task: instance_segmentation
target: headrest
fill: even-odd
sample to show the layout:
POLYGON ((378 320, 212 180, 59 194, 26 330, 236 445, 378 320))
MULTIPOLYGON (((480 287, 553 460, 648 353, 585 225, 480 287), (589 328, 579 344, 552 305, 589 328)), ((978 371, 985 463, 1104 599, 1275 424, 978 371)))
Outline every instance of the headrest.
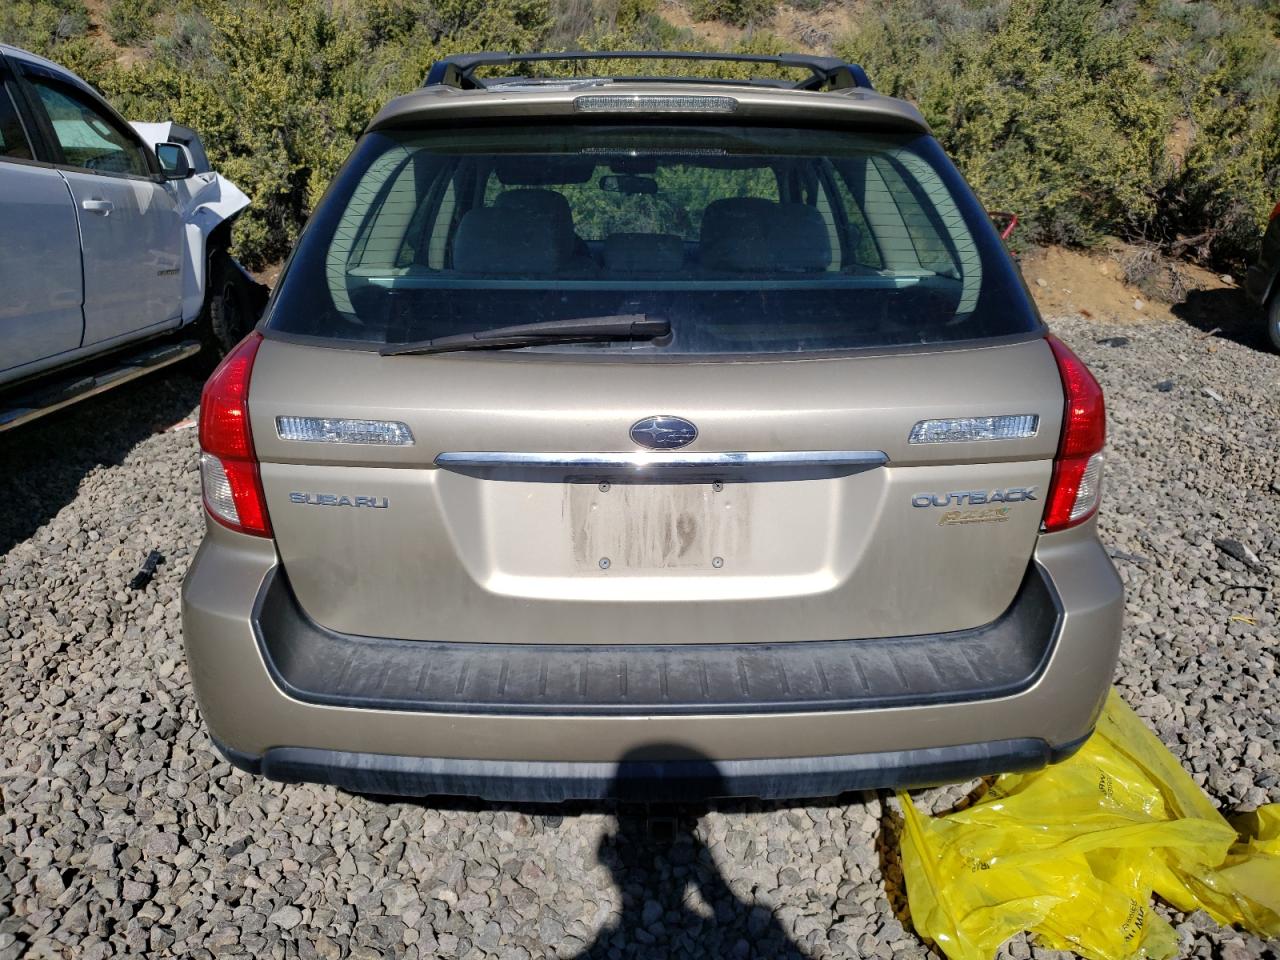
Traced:
POLYGON ((568 200, 559 192, 547 189, 523 188, 499 192, 494 202, 494 208, 523 212, 541 219, 553 228, 553 241, 557 248, 557 254, 566 261, 574 254, 577 242, 572 213, 568 200))
POLYGON ((777 273, 782 272, 810 272, 826 270, 831 261, 831 248, 827 225, 816 208, 797 203, 777 203, 759 198, 728 198, 711 202, 704 211, 699 246, 703 269, 716 271, 777 273))
POLYGON ((679 236, 665 234, 628 233, 614 233, 604 240, 603 257, 606 270, 611 273, 666 274, 678 273, 683 269, 685 257, 684 242, 679 236))
POLYGON ((570 206, 563 194, 551 190, 543 189, 522 188, 504 191, 498 194, 494 202, 494 207, 503 208, 518 209, 559 221, 567 223, 572 227, 573 220, 570 206))
POLYGON ((563 268, 567 252, 555 224, 545 217, 514 207, 495 207, 471 209, 459 222, 453 242, 453 267, 458 271, 477 274, 523 276, 553 274, 563 268))

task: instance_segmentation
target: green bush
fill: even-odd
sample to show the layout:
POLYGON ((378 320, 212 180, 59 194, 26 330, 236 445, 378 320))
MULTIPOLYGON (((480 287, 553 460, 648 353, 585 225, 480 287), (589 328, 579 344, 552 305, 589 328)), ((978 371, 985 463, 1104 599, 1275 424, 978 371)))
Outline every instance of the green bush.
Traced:
POLYGON ((1100 29, 1101 0, 1014 0, 1000 17, 988 19, 961 5, 951 7, 951 17, 923 17, 922 3, 898 5, 840 51, 864 65, 879 88, 915 100, 950 154, 955 158, 982 199, 993 209, 1016 210, 1040 240, 1089 244, 1104 232, 1151 219, 1164 170, 1161 149, 1172 111, 1142 64, 1144 40, 1132 31, 1100 29))
POLYGON ((1174 252, 1196 252, 1222 266, 1237 266, 1254 255, 1267 212, 1280 194, 1280 11, 1258 4, 1153 2, 1104 4, 1101 0, 1012 0, 1007 4, 976 5, 959 0, 908 0, 873 18, 865 29, 842 43, 839 52, 866 65, 877 87, 915 101, 986 204, 1019 212, 1037 241, 1090 243, 1105 233, 1153 241, 1174 252))
POLYGON ((284 258, 308 215, 369 119, 388 98, 418 86, 432 61, 443 52, 466 48, 537 47, 551 24, 545 0, 447 0, 427 8, 411 0, 377 0, 336 11, 324 0, 203 0, 175 16, 168 34, 155 40, 151 58, 131 68, 109 67, 95 78, 128 117, 151 120, 172 119, 199 130, 213 166, 245 190, 254 201, 236 227, 236 253, 247 263, 255 266, 284 258))
POLYGON ((0 40, 51 58, 80 74, 92 77, 97 75, 110 60, 110 55, 101 44, 88 36, 89 14, 83 0, 0 0, 0 40))
MULTIPOLYGON (((1253 256, 1268 211, 1280 196, 1280 11, 1275 0, 899 0, 867 14, 857 34, 838 43, 838 53, 863 63, 879 89, 914 100, 986 204, 1019 212, 1035 240, 1087 244, 1112 233, 1198 254, 1227 268, 1253 256)), ((390 97, 418 86, 434 58, 467 49, 712 49, 708 42, 664 20, 658 0, 367 0, 177 0, 109 0, 106 25, 117 43, 149 47, 149 55, 125 67, 91 34, 85 0, 0 0, 0 38, 62 62, 103 89, 132 119, 175 119, 200 131, 213 164, 247 191, 254 202, 237 229, 238 253, 252 265, 279 259, 287 252, 316 200, 374 111, 390 97)), ((695 16, 744 25, 765 23, 777 5, 767 0, 688 0, 695 16)), ((761 67, 611 62, 582 69, 675 71, 736 78, 770 73, 761 67)), ((775 53, 794 45, 756 29, 734 48, 740 52, 775 53)))
POLYGON ((59 45, 83 37, 89 25, 88 11, 82 0, 7 0, 0 4, 0 40, 41 54, 47 54, 59 45))
POLYGON ((700 21, 718 20, 740 27, 744 27, 766 22, 771 19, 777 6, 775 0, 692 0, 691 11, 694 18, 700 21))
POLYGON ((122 46, 138 45, 139 41, 149 39, 152 34, 152 24, 161 9, 160 0, 111 0, 107 10, 106 18, 108 30, 113 41, 122 46))

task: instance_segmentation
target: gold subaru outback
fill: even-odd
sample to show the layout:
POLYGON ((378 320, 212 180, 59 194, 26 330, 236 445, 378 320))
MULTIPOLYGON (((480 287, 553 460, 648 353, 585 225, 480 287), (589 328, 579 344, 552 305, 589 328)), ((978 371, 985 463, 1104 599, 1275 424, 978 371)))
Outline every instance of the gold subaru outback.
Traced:
POLYGON ((797 56, 723 58, 788 79, 709 79, 705 54, 461 55, 435 65, 423 88, 392 101, 372 121, 307 226, 263 320, 207 381, 200 410, 201 474, 209 530, 184 584, 185 643, 195 689, 214 744, 236 767, 280 781, 319 781, 373 794, 464 794, 499 800, 814 796, 1040 767, 1068 756, 1091 731, 1112 677, 1121 631, 1122 586, 1096 534, 1105 429, 1103 395, 1087 368, 1047 331, 992 223, 913 106, 875 93, 861 68, 832 59, 797 56), (538 76, 542 61, 618 58, 694 61, 700 77, 538 76))

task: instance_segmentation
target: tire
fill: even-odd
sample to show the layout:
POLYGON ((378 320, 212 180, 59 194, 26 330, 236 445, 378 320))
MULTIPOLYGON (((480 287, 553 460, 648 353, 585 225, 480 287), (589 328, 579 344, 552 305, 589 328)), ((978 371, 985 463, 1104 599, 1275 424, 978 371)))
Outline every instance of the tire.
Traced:
POLYGON ((1280 353, 1280 291, 1276 291, 1271 297, 1265 310, 1266 328, 1271 345, 1274 350, 1280 353))
POLYGON ((206 351, 214 358, 220 358, 239 342, 256 324, 258 317, 253 292, 240 269, 225 250, 218 250, 211 254, 206 292, 206 303, 201 332, 206 351))

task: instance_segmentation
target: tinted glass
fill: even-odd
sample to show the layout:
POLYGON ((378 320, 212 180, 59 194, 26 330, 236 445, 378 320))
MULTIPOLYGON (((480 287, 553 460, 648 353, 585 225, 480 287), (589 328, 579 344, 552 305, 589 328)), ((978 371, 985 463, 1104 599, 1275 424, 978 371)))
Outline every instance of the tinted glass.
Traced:
POLYGON ((68 164, 97 172, 130 174, 146 176, 149 172, 143 151, 101 109, 80 92, 53 85, 41 78, 30 77, 48 116, 54 135, 68 164))
POLYGON ((928 136, 803 129, 680 125, 548 125, 367 135, 309 226, 284 280, 268 327, 284 333, 361 344, 413 341, 519 323, 637 313, 670 320, 672 335, 660 341, 556 345, 541 350, 642 355, 788 353, 959 341, 1033 331, 1039 323, 1005 251, 985 215, 933 139, 928 136))
POLYGON ((8 90, 0 84, 0 156, 18 159, 32 159, 32 153, 8 90))

